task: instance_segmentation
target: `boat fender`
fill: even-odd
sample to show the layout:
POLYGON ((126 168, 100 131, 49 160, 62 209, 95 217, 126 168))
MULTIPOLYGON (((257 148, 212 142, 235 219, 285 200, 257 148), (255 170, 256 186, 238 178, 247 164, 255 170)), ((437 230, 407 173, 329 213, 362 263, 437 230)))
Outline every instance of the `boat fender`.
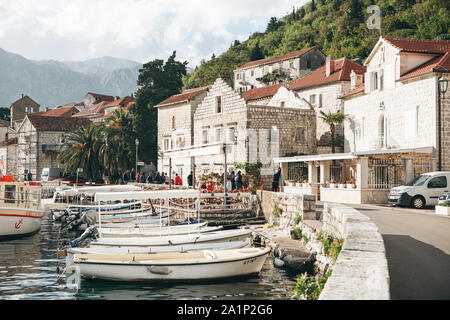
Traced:
POLYGON ((151 266, 147 268, 149 272, 156 274, 168 275, 173 272, 166 266, 151 266))
POLYGON ((204 255, 206 259, 211 260, 215 260, 217 259, 217 255, 213 252, 209 250, 204 250, 204 255))

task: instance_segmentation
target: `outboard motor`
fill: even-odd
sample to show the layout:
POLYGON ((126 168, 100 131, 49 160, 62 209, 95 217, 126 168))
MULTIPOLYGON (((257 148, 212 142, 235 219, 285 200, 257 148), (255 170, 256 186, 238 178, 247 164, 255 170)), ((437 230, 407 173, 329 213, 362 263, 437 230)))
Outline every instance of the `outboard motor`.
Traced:
POLYGON ((88 228, 87 228, 83 234, 79 237, 69 242, 68 245, 70 247, 76 247, 88 240, 91 240, 96 239, 99 233, 98 232, 97 227, 93 226, 92 226, 88 228))

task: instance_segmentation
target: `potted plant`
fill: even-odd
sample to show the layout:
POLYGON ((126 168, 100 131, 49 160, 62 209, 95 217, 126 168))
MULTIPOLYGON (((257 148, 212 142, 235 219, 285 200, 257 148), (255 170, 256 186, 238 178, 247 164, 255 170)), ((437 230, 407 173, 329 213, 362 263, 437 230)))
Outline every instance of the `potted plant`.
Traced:
POLYGON ((336 180, 332 179, 330 182, 329 187, 331 188, 335 188, 336 186, 336 180))
POLYGON ((355 182, 353 180, 349 180, 348 182, 347 180, 347 186, 346 186, 347 188, 352 189, 356 188, 355 182))
POLYGON ((308 180, 304 180, 303 183, 303 187, 309 187, 310 185, 308 182, 308 180))
POLYGON ((339 183, 338 186, 338 188, 346 188, 346 184, 344 183, 339 183))
POLYGON ((300 180, 296 181, 296 185, 295 183, 296 187, 302 187, 302 182, 303 181, 300 180))
POLYGON ((436 214, 440 215, 444 215, 449 216, 450 214, 450 204, 448 203, 442 203, 435 206, 435 210, 436 214))
POLYGON ((291 180, 288 180, 288 186, 293 187, 291 186, 295 186, 295 181, 291 180))

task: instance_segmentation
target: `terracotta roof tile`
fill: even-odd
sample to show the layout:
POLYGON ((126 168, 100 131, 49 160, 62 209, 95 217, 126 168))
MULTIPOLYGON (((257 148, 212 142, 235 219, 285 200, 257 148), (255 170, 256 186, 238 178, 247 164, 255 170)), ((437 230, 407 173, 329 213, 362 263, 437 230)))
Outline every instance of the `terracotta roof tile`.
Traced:
POLYGON ((450 40, 435 40, 413 39, 383 36, 382 38, 388 42, 395 47, 405 52, 430 53, 445 53, 450 51, 450 40))
POLYGON ((283 84, 277 84, 275 85, 252 89, 245 92, 242 95, 245 101, 249 101, 261 99, 273 96, 283 84))
POLYGON ((67 106, 65 107, 61 107, 49 110, 40 114, 43 116, 63 117, 71 117, 73 113, 77 113, 79 112, 78 109, 72 106, 67 106))
POLYGON ((298 57, 308 52, 314 48, 316 47, 311 47, 309 48, 303 49, 298 51, 292 52, 284 55, 268 58, 258 60, 249 62, 241 66, 234 70, 240 70, 264 64, 271 63, 284 60, 293 58, 298 57))
POLYGON ((181 94, 174 95, 168 98, 156 105, 156 107, 162 106, 166 105, 180 102, 187 101, 206 91, 207 91, 212 87, 210 86, 204 86, 206 87, 202 87, 184 90, 181 94))
POLYGON ((99 94, 90 92, 86 93, 89 94, 96 98, 96 99, 100 99, 102 101, 114 101, 115 99, 115 97, 114 96, 99 94))
POLYGON ((400 77, 400 80, 402 80, 430 72, 450 72, 450 51, 445 54, 437 57, 421 65, 414 69, 407 72, 400 77))
POLYGON ((341 97, 339 98, 344 97, 361 92, 364 92, 365 86, 364 84, 361 85, 351 90, 344 93, 340 96, 341 97))
POLYGON ((102 101, 98 103, 97 103, 86 109, 81 111, 78 113, 74 115, 74 117, 93 116, 98 115, 102 115, 104 114, 104 110, 108 104, 110 102, 106 101, 102 101))
POLYGON ((320 85, 337 81, 350 81, 350 76, 352 69, 358 74, 363 74, 367 71, 365 67, 353 61, 346 58, 342 58, 334 61, 335 67, 333 72, 326 78, 326 65, 325 65, 300 79, 292 80, 292 81, 267 87, 253 89, 243 93, 243 98, 247 101, 256 100, 275 95, 279 88, 284 84, 288 84, 291 90, 297 90, 317 85, 320 85))
POLYGON ((65 117, 52 117, 36 115, 26 115, 36 130, 43 131, 59 131, 61 132, 74 131, 83 126, 89 125, 92 122, 88 119, 81 119, 65 117))

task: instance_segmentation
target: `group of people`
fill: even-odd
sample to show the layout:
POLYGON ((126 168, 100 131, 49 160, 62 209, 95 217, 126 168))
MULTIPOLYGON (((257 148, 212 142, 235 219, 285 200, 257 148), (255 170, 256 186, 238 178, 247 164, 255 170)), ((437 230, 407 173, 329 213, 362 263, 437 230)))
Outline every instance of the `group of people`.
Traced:
POLYGON ((238 190, 238 191, 242 190, 243 184, 242 180, 242 176, 241 171, 238 171, 236 175, 234 171, 232 171, 230 177, 227 178, 226 189, 230 191, 231 190, 238 190))
MULTIPOLYGON (((147 174, 144 172, 138 172, 136 173, 134 167, 132 170, 128 170, 124 172, 121 178, 121 183, 126 184, 130 182, 134 182, 156 184, 165 184, 169 185, 171 183, 175 185, 183 185, 182 179, 174 170, 171 177, 169 177, 169 174, 162 172, 163 173, 158 172, 154 173, 150 172, 147 174)), ((187 179, 189 186, 193 186, 193 176, 191 172, 187 179)))

